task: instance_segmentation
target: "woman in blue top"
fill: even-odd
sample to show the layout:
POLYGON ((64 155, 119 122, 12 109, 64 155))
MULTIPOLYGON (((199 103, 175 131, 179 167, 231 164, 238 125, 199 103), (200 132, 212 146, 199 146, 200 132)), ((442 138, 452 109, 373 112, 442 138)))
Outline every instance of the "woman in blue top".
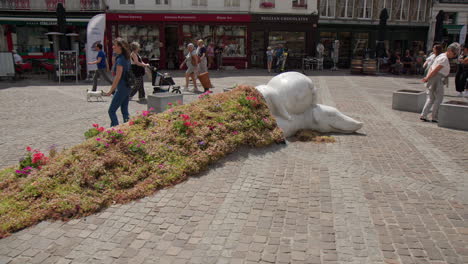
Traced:
POLYGON ((115 77, 110 91, 105 95, 110 96, 116 90, 111 102, 108 112, 111 120, 111 127, 119 125, 118 119, 116 113, 117 110, 120 106, 123 117, 123 121, 126 122, 129 120, 128 103, 129 105, 129 96, 131 89, 128 83, 128 74, 130 67, 130 51, 129 46, 127 42, 121 38, 114 39, 113 47, 113 51, 117 54, 115 72, 115 77))

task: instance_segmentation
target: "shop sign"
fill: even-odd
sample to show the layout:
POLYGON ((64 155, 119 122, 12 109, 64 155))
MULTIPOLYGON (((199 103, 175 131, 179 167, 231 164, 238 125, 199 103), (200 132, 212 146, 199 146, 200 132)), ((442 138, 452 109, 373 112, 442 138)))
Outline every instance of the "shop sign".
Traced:
POLYGON ((269 15, 257 15, 253 17, 253 21, 260 22, 281 23, 305 23, 312 22, 312 16, 289 16, 269 15))
POLYGON ((142 22, 160 21, 179 22, 251 22, 251 15, 245 15, 207 14, 129 14, 107 13, 107 19, 111 21, 124 21, 129 22, 133 21, 142 22))

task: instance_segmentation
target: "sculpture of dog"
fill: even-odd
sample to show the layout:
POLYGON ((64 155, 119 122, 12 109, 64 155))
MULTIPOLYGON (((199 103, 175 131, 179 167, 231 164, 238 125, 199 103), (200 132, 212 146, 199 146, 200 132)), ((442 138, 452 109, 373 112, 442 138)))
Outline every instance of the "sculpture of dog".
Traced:
POLYGON ((278 126, 283 130, 285 138, 294 135, 298 130, 305 129, 310 129, 322 132, 329 132, 352 133, 362 128, 363 124, 343 114, 333 107, 317 104, 317 91, 311 79, 301 73, 295 72, 287 72, 278 75, 273 78, 265 85, 256 86, 256 89, 263 95, 270 110, 277 120, 278 126))
POLYGON ((91 100, 91 98, 96 98, 96 101, 100 101, 104 102, 102 96, 104 96, 104 91, 93 91, 85 90, 87 91, 86 94, 87 101, 90 102, 91 100))

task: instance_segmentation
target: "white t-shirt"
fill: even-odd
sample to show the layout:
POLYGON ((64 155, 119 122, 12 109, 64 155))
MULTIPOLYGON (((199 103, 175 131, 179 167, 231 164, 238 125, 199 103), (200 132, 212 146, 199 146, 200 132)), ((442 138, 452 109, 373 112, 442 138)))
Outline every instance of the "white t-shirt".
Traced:
POLYGON ((22 57, 18 54, 14 53, 16 54, 13 54, 15 64, 22 63, 23 63, 23 61, 22 57))
POLYGON ((427 64, 430 65, 433 61, 435 59, 435 55, 433 52, 426 60, 427 64))
POLYGON ((433 64, 432 65, 430 70, 433 71, 437 66, 441 65, 443 66, 439 72, 440 73, 445 76, 448 76, 450 72, 450 65, 449 60, 445 52, 436 57, 433 64))

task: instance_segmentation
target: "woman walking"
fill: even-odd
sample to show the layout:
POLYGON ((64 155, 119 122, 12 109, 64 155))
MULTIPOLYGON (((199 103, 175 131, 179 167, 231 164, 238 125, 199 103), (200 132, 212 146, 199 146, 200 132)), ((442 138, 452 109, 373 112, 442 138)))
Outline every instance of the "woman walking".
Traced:
POLYGON ((442 53, 442 46, 439 44, 434 44, 433 46, 431 55, 427 58, 423 66, 424 70, 424 77, 428 75, 429 71, 429 70, 435 59, 438 56, 442 53))
POLYGON ((214 64, 215 53, 214 50, 214 44, 212 43, 208 46, 207 51, 208 65, 208 69, 212 69, 211 68, 214 64))
POLYGON ((186 84, 184 90, 190 91, 189 90, 189 79, 191 76, 194 87, 194 92, 198 92, 196 81, 195 74, 197 71, 197 62, 198 60, 196 51, 194 49, 194 45, 190 42, 187 46, 188 52, 184 61, 181 63, 180 68, 181 69, 183 68, 184 64, 187 65, 187 69, 185 75, 186 80, 186 84))
POLYGON ((215 46, 215 50, 216 62, 218 72, 222 67, 223 55, 223 53, 224 50, 222 45, 220 42, 216 48, 215 46))
POLYGON ((203 73, 208 72, 207 63, 207 59, 206 54, 207 56, 207 50, 202 39, 199 39, 197 43, 198 47, 196 51, 198 58, 199 56, 200 61, 198 67, 198 72, 199 74, 203 73))
POLYGON ((458 93, 457 97, 458 96, 460 97, 464 96, 468 96, 468 88, 467 84, 468 72, 468 44, 465 44, 465 46, 463 50, 463 54, 459 57, 457 68, 457 73, 455 78, 455 82, 456 90, 458 93), (464 92, 465 88, 467 90, 464 92))
POLYGON ((115 77, 113 81, 112 86, 110 90, 106 95, 110 97, 115 90, 115 92, 108 110, 108 112, 111 122, 111 127, 117 126, 119 124, 116 112, 120 106, 123 117, 123 122, 127 122, 129 118, 128 106, 129 102, 130 87, 128 83, 128 72, 130 69, 130 53, 128 45, 126 41, 121 38, 114 39, 113 47, 113 51, 117 54, 115 72, 115 77))
POLYGON ((145 99, 144 78, 146 66, 147 67, 150 65, 143 62, 141 56, 139 55, 140 47, 139 43, 137 42, 133 42, 130 44, 131 52, 131 69, 135 77, 135 85, 133 89, 130 94, 130 98, 133 97, 138 91, 138 96, 139 100, 141 100, 145 99))
POLYGON ((438 123, 438 113, 439 107, 443 100, 444 94, 444 87, 443 83, 448 76, 450 72, 450 66, 449 59, 453 58, 457 56, 460 48, 458 43, 453 43, 449 45, 446 52, 436 57, 430 68, 427 76, 421 80, 422 82, 427 83, 427 99, 420 117, 420 120, 427 122, 429 121, 427 117, 432 107, 432 122, 438 123))
POLYGON ((271 47, 269 46, 267 49, 266 53, 267 57, 267 62, 268 72, 271 73, 272 66, 273 60, 273 52, 271 47))

